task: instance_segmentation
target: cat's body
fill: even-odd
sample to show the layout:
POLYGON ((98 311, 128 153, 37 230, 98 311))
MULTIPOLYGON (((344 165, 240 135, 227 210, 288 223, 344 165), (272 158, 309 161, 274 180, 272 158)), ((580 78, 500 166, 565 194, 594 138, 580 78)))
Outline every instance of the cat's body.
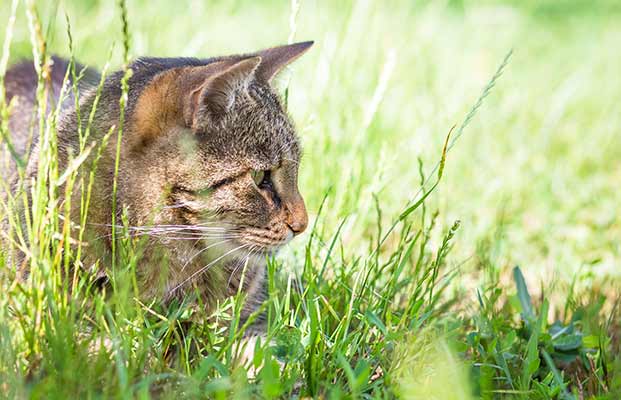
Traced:
MULTIPOLYGON (((0 148, 0 177, 9 180, 16 172, 15 155, 23 159, 31 146, 38 138, 32 134, 35 126, 38 122, 34 115, 36 104, 36 94, 38 82, 37 72, 32 62, 25 61, 15 65, 6 72, 5 79, 5 87, 6 99, 11 105, 11 111, 8 125, 11 136, 12 152, 7 149, 4 142, 0 148)), ((52 56, 51 60, 53 65, 49 77, 48 113, 53 109, 61 94, 65 73, 69 67, 69 63, 64 59, 52 56)), ((76 65, 77 70, 84 70, 84 75, 80 82, 80 89, 85 90, 97 84, 99 76, 95 70, 76 65)), ((67 109, 73 106, 74 102, 73 91, 69 91, 63 100, 62 108, 67 109)))
MULTIPOLYGON (((237 292, 243 276, 243 290, 248 296, 242 317, 246 317, 265 299, 265 257, 306 228, 307 218, 303 201, 297 189, 297 169, 300 153, 294 129, 269 83, 275 74, 305 51, 311 42, 265 50, 253 54, 200 60, 184 58, 174 59, 143 58, 132 64, 121 142, 118 174, 115 178, 116 142, 119 127, 122 70, 106 78, 86 144, 100 145, 104 137, 113 129, 96 170, 84 241, 89 243, 82 264, 93 273, 105 276, 105 267, 111 263, 112 197, 115 179, 117 183, 116 224, 125 214, 132 236, 145 238, 137 271, 142 295, 146 298, 160 298, 165 301, 198 292, 204 302, 212 303, 237 292)), ((33 68, 22 64, 7 72, 7 98, 17 104, 11 113, 10 128, 15 150, 21 157, 27 153, 34 108, 37 77, 33 68)), ((59 167, 63 172, 71 157, 79 153, 79 124, 85 132, 95 97, 97 75, 90 70, 80 92, 80 119, 70 97, 64 100, 57 127, 59 167)), ((68 63, 55 58, 50 77, 52 97, 57 100, 68 63)), ((35 140, 28 163, 27 176, 34 177, 37 171, 40 146, 35 140)), ((72 221, 79 226, 79 200, 85 187, 76 187, 72 197, 72 221)), ((80 172, 86 178, 98 147, 94 147, 80 172)), ((14 164, 8 174, 15 174, 14 164)))

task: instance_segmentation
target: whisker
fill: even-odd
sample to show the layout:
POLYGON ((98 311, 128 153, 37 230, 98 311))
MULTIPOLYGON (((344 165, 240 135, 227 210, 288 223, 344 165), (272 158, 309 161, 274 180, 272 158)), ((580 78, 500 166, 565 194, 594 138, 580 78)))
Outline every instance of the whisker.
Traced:
POLYGON ((206 227, 198 227, 186 225, 187 226, 164 226, 142 227, 129 227, 128 230, 137 231, 169 231, 167 232, 174 231, 224 231, 228 230, 224 228, 206 227))
MULTIPOLYGON (((206 232, 185 232, 181 231, 161 232, 144 231, 140 232, 129 232, 130 236, 135 237, 146 236, 176 240, 193 240, 208 239, 212 238, 217 239, 236 239, 242 237, 238 234, 206 232)), ((97 239, 108 238, 113 235, 110 233, 94 238, 97 239)), ((116 235, 123 235, 121 233, 116 235)))
POLYGON ((177 285, 170 292, 174 292, 188 282, 195 278, 195 277, 208 271, 210 267, 223 258, 228 255, 232 253, 245 247, 249 246, 248 244, 244 244, 237 247, 225 253, 194 273, 177 285))
MULTIPOLYGON (((181 240, 191 240, 212 239, 226 239, 228 240, 233 239, 237 239, 240 237, 238 236, 223 236, 219 235, 213 236, 199 235, 195 235, 197 236, 167 236, 162 239, 181 240)), ((142 235, 138 235, 141 236, 145 236, 148 234, 144 234, 142 235)))
POLYGON ((217 245, 223 244, 229 241, 231 241, 231 239, 227 239, 211 244, 202 249, 188 259, 181 269, 181 271, 185 271, 184 270, 191 261, 207 250, 216 246, 217 245))
MULTIPOLYGON (((172 230, 176 229, 183 230, 191 229, 196 230, 233 230, 233 228, 229 228, 220 226, 215 223, 211 226, 209 226, 210 223, 202 223, 193 225, 185 224, 165 224, 151 225, 135 226, 115 225, 113 226, 120 229, 137 230, 170 229, 172 230)), ((110 224, 89 223, 89 225, 98 226, 111 227, 114 225, 110 224)))
MULTIPOLYGON (((201 238, 207 238, 211 237, 220 238, 228 237, 231 238, 239 236, 239 229, 227 228, 219 226, 206 226, 202 225, 164 225, 142 226, 126 226, 118 225, 115 227, 125 230, 134 236, 146 235, 153 236, 158 236, 175 234, 180 237, 201 238)), ((94 225, 110 227, 113 225, 107 224, 91 224, 94 225)), ((103 238, 110 237, 112 233, 98 237, 98 239, 103 238)))
POLYGON ((255 245, 251 245, 249 250, 247 254, 244 259, 239 262, 233 270, 229 277, 229 279, 227 283, 227 287, 230 287, 231 281, 237 272, 237 271, 242 265, 246 266, 253 252, 258 251, 259 247, 255 245))
POLYGON ((141 230, 139 231, 128 231, 130 233, 138 235, 148 234, 153 235, 161 235, 176 234, 184 236, 202 236, 209 235, 213 236, 232 235, 237 236, 240 235, 234 232, 220 231, 194 231, 172 230, 141 230))

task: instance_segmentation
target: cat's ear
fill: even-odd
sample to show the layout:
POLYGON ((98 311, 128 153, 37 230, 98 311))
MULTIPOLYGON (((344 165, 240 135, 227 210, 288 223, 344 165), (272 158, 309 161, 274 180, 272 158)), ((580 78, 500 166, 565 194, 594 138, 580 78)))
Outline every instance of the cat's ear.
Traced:
POLYGON ((257 69, 256 74, 257 78, 266 82, 270 81, 281 71, 288 65, 294 61, 302 55, 313 45, 314 41, 308 41, 271 48, 257 52, 256 55, 260 56, 262 61, 257 69))
POLYGON ((255 76, 255 72, 260 64, 262 60, 260 56, 255 56, 237 62, 223 70, 208 78, 205 84, 191 94, 193 98, 194 107, 193 120, 194 124, 200 124, 206 119, 216 119, 226 114, 232 107, 235 101, 236 96, 245 95, 247 92, 248 86, 255 76))

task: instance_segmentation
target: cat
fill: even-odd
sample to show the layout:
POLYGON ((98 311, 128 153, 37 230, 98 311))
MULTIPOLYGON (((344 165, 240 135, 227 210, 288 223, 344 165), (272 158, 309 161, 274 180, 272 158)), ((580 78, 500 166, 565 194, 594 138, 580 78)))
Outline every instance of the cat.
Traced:
MULTIPOLYGON (((276 75, 310 48, 312 41, 264 49, 254 53, 205 59, 187 58, 140 58, 129 65, 131 72, 120 147, 116 202, 116 224, 124 218, 132 236, 145 238, 144 250, 135 270, 142 298, 166 302, 199 293, 203 304, 211 305, 242 290, 246 299, 241 315, 242 321, 248 318, 266 298, 266 258, 304 231, 308 224, 307 211, 297 183, 301 149, 293 124, 271 84, 276 75)), ((85 253, 80 265, 89 272, 106 279, 108 266, 112 263, 112 202, 118 130, 120 124, 123 71, 118 71, 105 78, 95 111, 88 141, 101 145, 109 131, 113 131, 97 165, 85 232, 85 253)), ((54 102, 62 101, 57 127, 59 171, 67 167, 71 156, 79 153, 79 126, 86 127, 97 95, 99 74, 88 68, 80 81, 79 114, 71 97, 64 100, 58 98, 69 63, 55 56, 49 78, 52 86, 50 96, 54 102)), ((28 134, 34 112, 37 76, 31 64, 23 63, 12 67, 6 74, 7 99, 13 103, 9 124, 14 145, 11 158, 28 154, 28 134)), ((37 173, 39 144, 35 137, 26 168, 25 191, 37 173)), ((87 188, 78 186, 71 197, 72 223, 79 225, 80 193, 87 188)), ((93 149, 78 172, 87 178, 95 153, 93 149)), ((16 163, 12 162, 5 176, 15 176, 16 163)), ((23 255, 23 265, 28 265, 28 258, 23 255)), ((254 326, 261 330, 260 318, 254 326)))

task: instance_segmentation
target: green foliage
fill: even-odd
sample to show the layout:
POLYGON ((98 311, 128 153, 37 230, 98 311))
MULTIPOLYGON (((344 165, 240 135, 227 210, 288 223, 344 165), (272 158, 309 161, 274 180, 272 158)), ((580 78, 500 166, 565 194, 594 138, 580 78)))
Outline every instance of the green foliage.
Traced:
MULTIPOLYGON (((297 14, 282 2, 194 2, 191 15, 171 1, 67 2, 4 1, 0 6, 0 21, 17 20, 1 33, 0 84, 8 61, 26 57, 40 59, 39 108, 55 109, 45 101, 43 74, 51 51, 109 70, 126 66, 130 55, 204 56, 241 52, 284 42, 289 35, 316 40, 316 47, 296 65, 287 86, 287 101, 306 146, 299 182, 313 218, 309 231, 269 265, 269 299, 262 307, 269 317, 265 341, 245 342, 239 316, 244 294, 232 297, 210 312, 199 306, 146 304, 136 300, 135 267, 143 248, 122 229, 117 230, 111 290, 101 293, 94 278, 73 268, 84 253, 82 229, 75 238, 70 235, 67 203, 58 206, 61 186, 68 195, 76 185, 92 188, 94 175, 77 178, 75 172, 87 153, 98 154, 115 139, 110 130, 103 143, 89 143, 90 123, 80 128, 80 150, 68 171, 59 171, 55 161, 57 113, 40 113, 33 129, 46 145, 33 193, 36 205, 23 225, 15 213, 25 194, 0 198, 0 220, 8 220, 0 261, 0 397, 15 398, 337 398, 522 398, 526 399, 617 398, 621 392, 619 280, 608 275, 617 266, 621 233, 618 155, 621 151, 619 136, 620 60, 613 51, 621 39, 618 6, 615 1, 540 1, 302 2, 297 14), (16 248, 28 249, 33 274, 19 282, 11 255, 16 248), (253 357, 242 366, 241 355, 251 345, 253 357)), ((14 106, 0 93, 0 144, 9 145, 8 114, 14 106)), ((90 201, 87 190, 79 202, 82 227, 90 201)))
MULTIPOLYGON (((538 311, 534 306, 521 270, 516 266, 513 271, 517 294, 517 307, 506 307, 500 315, 492 311, 498 307, 499 290, 490 289, 490 296, 480 296, 481 312, 473 319, 475 330, 468 335, 465 347, 473 360, 477 360, 474 364, 474 375, 479 377, 479 393, 484 397, 492 392, 512 393, 521 398, 536 399, 552 399, 556 398, 573 399, 579 398, 583 386, 590 383, 595 390, 589 394, 603 396, 608 395, 607 380, 606 354, 601 352, 599 344, 605 337, 590 336, 584 341, 584 334, 576 327, 585 326, 582 312, 574 314, 566 325, 558 320, 551 324, 547 324, 549 302, 544 298, 538 311), (519 323, 512 322, 511 311, 520 313, 519 323), (490 378, 495 380, 494 386, 490 386, 490 378)), ((591 311, 597 313, 597 308, 593 306, 591 311)))

